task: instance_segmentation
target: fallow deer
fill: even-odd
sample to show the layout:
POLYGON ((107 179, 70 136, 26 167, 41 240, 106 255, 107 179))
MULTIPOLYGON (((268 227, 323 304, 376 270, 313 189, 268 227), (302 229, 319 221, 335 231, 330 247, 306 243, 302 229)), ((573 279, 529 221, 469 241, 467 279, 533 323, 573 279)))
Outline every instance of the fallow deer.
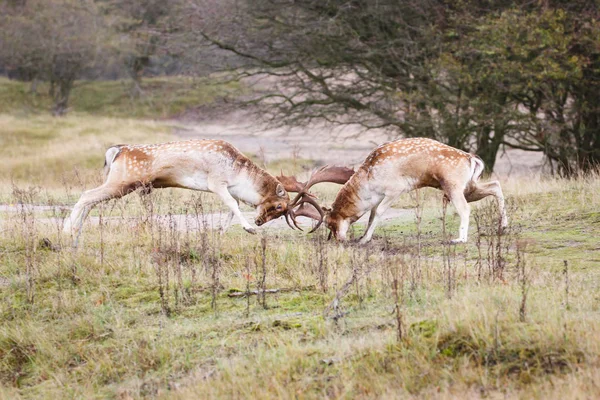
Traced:
MULTIPOLYGON (((153 188, 164 188, 173 187, 212 192, 218 195, 230 210, 221 231, 225 231, 229 227, 234 216, 238 217, 244 229, 248 232, 254 234, 255 230, 240 212, 239 201, 256 207, 258 214, 255 220, 256 225, 260 226, 289 212, 293 207, 294 202, 302 200, 316 205, 310 194, 304 191, 290 203, 288 192, 301 191, 305 185, 293 179, 280 178, 282 182, 256 165, 233 146, 227 142, 219 140, 189 140, 169 143, 142 145, 119 145, 111 147, 106 151, 104 171, 105 181, 101 186, 83 193, 65 223, 64 231, 79 236, 83 221, 93 206, 107 200, 124 196, 140 187, 153 188)), ((337 183, 345 183, 351 175, 347 175, 346 179, 337 183)))
MULTIPOLYGON (((497 198, 501 219, 501 227, 505 228, 508 223, 501 186, 497 180, 479 184, 478 181, 484 169, 483 161, 478 157, 428 138, 406 138, 383 144, 373 150, 357 171, 339 191, 330 209, 322 209, 316 205, 317 212, 311 207, 305 207, 304 199, 294 204, 297 210, 290 212, 292 217, 302 215, 318 220, 320 224, 323 220, 337 240, 345 240, 349 227, 369 210, 370 214, 367 228, 359 243, 365 243, 371 240, 373 233, 382 214, 404 193, 423 187, 432 187, 444 191, 444 203, 450 201, 455 207, 460 218, 459 237, 451 242, 462 243, 467 241, 470 207, 468 203, 479 200, 491 195, 497 198)), ((302 190, 307 191, 315 183, 311 178, 302 190)))

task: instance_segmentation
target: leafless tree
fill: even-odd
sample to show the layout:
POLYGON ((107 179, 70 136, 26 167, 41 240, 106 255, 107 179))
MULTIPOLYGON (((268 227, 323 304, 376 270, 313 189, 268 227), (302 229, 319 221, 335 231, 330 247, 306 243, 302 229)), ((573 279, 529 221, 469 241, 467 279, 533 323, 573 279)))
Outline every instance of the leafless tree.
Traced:
POLYGON ((50 80, 54 104, 52 112, 55 116, 67 113, 69 97, 75 81, 84 71, 95 63, 106 42, 107 32, 104 28, 103 21, 94 2, 90 0, 79 1, 69 0, 29 0, 20 2, 14 2, 4 5, 0 19, 0 35, 1 39, 0 58, 9 62, 9 68, 19 68, 29 70, 36 78, 50 80))

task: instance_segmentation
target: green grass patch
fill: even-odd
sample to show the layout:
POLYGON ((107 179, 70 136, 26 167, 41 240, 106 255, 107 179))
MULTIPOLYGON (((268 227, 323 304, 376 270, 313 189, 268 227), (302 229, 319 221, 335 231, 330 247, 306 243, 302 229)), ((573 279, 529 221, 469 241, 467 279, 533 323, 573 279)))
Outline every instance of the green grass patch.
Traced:
MULTIPOLYGON (((71 113, 82 113, 96 116, 118 118, 165 119, 174 117, 186 111, 209 105, 220 99, 232 96, 238 96, 248 91, 241 84, 233 82, 225 83, 214 82, 210 78, 200 79, 185 77, 159 77, 144 79, 141 86, 142 94, 138 97, 132 97, 131 82, 126 80, 106 81, 77 81, 71 94, 69 105, 71 113)), ((52 106, 52 99, 49 95, 49 85, 45 83, 38 84, 36 93, 30 93, 30 83, 11 81, 6 78, 0 78, 0 113, 17 115, 48 114, 52 106)))

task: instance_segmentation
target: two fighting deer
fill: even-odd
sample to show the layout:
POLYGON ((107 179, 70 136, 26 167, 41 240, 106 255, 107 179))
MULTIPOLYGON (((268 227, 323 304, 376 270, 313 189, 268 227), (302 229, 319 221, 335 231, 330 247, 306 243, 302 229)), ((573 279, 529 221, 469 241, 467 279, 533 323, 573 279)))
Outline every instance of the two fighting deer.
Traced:
POLYGON ((470 209, 469 203, 491 195, 497 199, 501 216, 501 227, 506 227, 508 222, 504 205, 504 198, 499 182, 478 183, 485 165, 478 157, 430 139, 422 138, 408 138, 385 143, 373 150, 356 172, 344 167, 323 167, 311 175, 308 182, 302 184, 294 177, 275 177, 259 167, 230 144, 219 140, 193 140, 151 145, 121 145, 108 148, 105 157, 105 182, 99 187, 83 193, 65 224, 64 230, 79 235, 84 218, 93 206, 103 201, 124 196, 142 186, 152 188, 177 187, 212 192, 218 195, 230 211, 222 230, 228 229, 234 216, 239 219, 244 229, 251 234, 256 232, 240 212, 239 200, 257 208, 256 225, 260 226, 269 221, 284 216, 292 228, 290 221, 299 228, 295 217, 304 216, 318 221, 312 232, 324 222, 336 240, 345 241, 349 227, 363 215, 370 211, 368 226, 359 243, 369 242, 381 216, 403 193, 423 187, 431 187, 443 190, 445 202, 450 201, 455 207, 460 218, 459 237, 452 242, 458 243, 467 241, 470 209), (330 208, 321 207, 308 189, 320 182, 333 182, 343 185, 330 208), (298 193, 292 201, 288 192, 298 193))

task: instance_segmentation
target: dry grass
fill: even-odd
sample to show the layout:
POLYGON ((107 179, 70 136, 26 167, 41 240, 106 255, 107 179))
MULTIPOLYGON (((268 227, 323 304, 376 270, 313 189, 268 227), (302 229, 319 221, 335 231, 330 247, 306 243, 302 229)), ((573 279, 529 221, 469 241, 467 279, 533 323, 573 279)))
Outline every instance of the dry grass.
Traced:
POLYGON ((168 125, 151 121, 130 120, 88 116, 70 116, 63 118, 54 118, 50 116, 20 117, 0 113, 0 155, 3 165, 3 179, 1 183, 5 195, 12 182, 18 185, 40 185, 46 189, 63 188, 67 182, 77 187, 78 192, 82 187, 99 184, 105 149, 111 145, 124 142, 140 143, 167 141, 173 138, 168 125))
MULTIPOLYGON (((236 225, 222 237, 212 230, 194 228, 175 216, 188 213, 190 221, 223 208, 213 196, 178 190, 157 191, 149 196, 131 195, 93 211, 102 223, 85 225, 83 247, 71 249, 71 239, 58 234, 67 211, 24 208, 0 213, 0 398, 270 398, 599 398, 600 324, 600 270, 600 177, 596 175, 571 180, 534 178, 502 182, 509 201, 510 230, 506 236, 495 236, 496 214, 491 201, 479 202, 473 212, 469 244, 457 246, 443 245, 439 191, 423 191, 419 201, 409 195, 399 201, 400 206, 423 208, 423 219, 418 226, 414 217, 399 219, 378 229, 370 246, 325 242, 323 231, 311 236, 266 225, 259 236, 249 235, 236 225), (228 297, 228 293, 257 290, 264 285, 268 289, 283 289, 266 295, 266 306, 255 297, 228 297), (264 271, 262 237, 266 240, 264 271)), ((81 190, 98 184, 105 146, 117 142, 152 142, 172 139, 165 124, 77 114, 58 120, 39 115, 26 118, 0 114, 0 161, 14 179, 2 182, 0 203, 50 205, 74 202, 81 190), (82 159, 66 156, 76 148, 82 159)), ((311 161, 283 160, 268 166, 273 171, 299 172, 311 161)), ((336 188, 325 185, 318 194, 324 202, 332 201, 336 188)), ((459 223, 454 215, 447 215, 447 230, 454 233, 459 223)), ((355 227, 354 237, 364 229, 355 227)))
MULTIPOLYGON (((512 397, 557 398, 568 393, 588 397, 600 394, 596 382, 600 349, 597 288, 599 178, 593 177, 569 181, 551 180, 536 192, 510 193, 512 233, 505 237, 505 272, 501 280, 487 273, 485 237, 482 242, 484 275, 477 277, 478 248, 474 229, 469 245, 450 248, 456 283, 451 293, 447 293, 439 210, 425 203, 420 277, 412 289, 412 270, 416 265, 414 221, 404 221, 379 229, 375 242, 368 247, 344 246, 289 231, 262 229, 267 240, 266 287, 292 290, 266 296, 267 310, 252 296, 248 315, 246 298, 228 298, 228 292, 259 288, 262 272, 260 239, 235 227, 225 236, 175 225, 170 215, 182 212, 192 213, 201 200, 193 195, 182 205, 179 195, 166 191, 121 209, 122 200, 102 211, 105 218, 138 209, 126 223, 85 227, 85 246, 74 252, 64 242, 62 251, 50 251, 38 242, 44 236, 59 244, 60 218, 50 223, 34 212, 3 214, 0 238, 3 260, 0 270, 3 285, 0 313, 0 377, 4 397, 220 398, 225 397, 362 397, 512 397), (517 270, 517 248, 525 243, 529 294, 525 322, 520 321, 521 286, 517 270), (390 268, 399 268, 404 337, 397 343, 390 268), (564 259, 569 260, 569 307, 565 301, 565 282, 561 267, 564 259), (353 282, 339 298, 335 313, 324 313, 348 281, 353 282), (547 207, 544 196, 554 196, 556 207, 547 207), (349 280, 358 271, 357 280, 349 280)), ((487 201, 476 210, 490 228, 496 223, 487 201)), ((456 217, 449 216, 450 231, 456 228, 456 217)), ((30 200, 45 203, 43 192, 30 200)))

